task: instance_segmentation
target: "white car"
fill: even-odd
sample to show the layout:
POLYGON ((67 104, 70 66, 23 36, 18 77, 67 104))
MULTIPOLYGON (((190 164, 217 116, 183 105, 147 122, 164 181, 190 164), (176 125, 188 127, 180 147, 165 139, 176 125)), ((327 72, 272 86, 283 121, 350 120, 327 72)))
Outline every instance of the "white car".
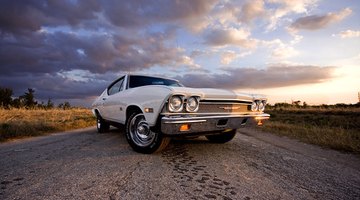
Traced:
POLYGON ((271 115, 264 113, 264 111, 267 99, 263 96, 238 93, 229 90, 202 88, 193 88, 185 87, 176 80, 152 76, 136 75, 127 74, 121 77, 109 85, 100 96, 96 99, 92 105, 92 110, 97 119, 97 130, 101 133, 109 130, 110 125, 116 126, 125 125, 126 137, 129 144, 136 151, 142 153, 151 153, 164 149, 169 142, 171 137, 182 136, 199 136, 204 135, 209 141, 217 143, 224 143, 230 141, 235 135, 237 129, 243 127, 250 118, 257 120, 260 124, 262 120, 268 119, 271 115))

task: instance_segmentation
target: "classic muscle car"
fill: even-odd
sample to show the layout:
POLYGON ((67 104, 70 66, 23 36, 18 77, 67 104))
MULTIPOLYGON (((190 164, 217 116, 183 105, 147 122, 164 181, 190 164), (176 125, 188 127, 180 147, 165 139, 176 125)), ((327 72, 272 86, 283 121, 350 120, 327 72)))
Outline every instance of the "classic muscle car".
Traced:
POLYGON ((241 93, 237 93, 229 90, 204 88, 193 88, 185 87, 176 80, 152 76, 136 75, 127 74, 112 82, 95 101, 92 105, 93 114, 97 117, 97 129, 99 133, 105 132, 109 130, 110 125, 117 126, 125 125, 126 138, 129 144, 136 152, 145 153, 151 153, 164 149, 169 142, 171 137, 184 136, 189 136, 191 137, 204 135, 210 141, 216 143, 224 143, 229 141, 234 138, 237 129, 243 127, 249 119, 255 119, 260 124, 263 120, 268 119, 271 115, 264 113, 264 111, 267 99, 261 95, 253 95, 241 93))

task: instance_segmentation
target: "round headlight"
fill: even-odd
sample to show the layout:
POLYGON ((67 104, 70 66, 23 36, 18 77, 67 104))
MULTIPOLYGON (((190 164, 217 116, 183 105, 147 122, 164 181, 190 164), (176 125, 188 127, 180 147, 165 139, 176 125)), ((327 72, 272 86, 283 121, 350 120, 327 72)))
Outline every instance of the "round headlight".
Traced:
POLYGON ((261 110, 261 112, 265 110, 266 102, 264 101, 260 101, 259 103, 259 107, 258 108, 260 112, 261 110))
POLYGON ((197 97, 191 97, 187 100, 186 107, 186 111, 191 112, 196 112, 199 108, 199 101, 197 97))
POLYGON ((254 101, 251 106, 251 111, 257 111, 258 109, 258 101, 254 101))
POLYGON ((181 112, 183 109, 183 98, 180 96, 172 96, 169 100, 169 105, 168 107, 170 112, 181 112))

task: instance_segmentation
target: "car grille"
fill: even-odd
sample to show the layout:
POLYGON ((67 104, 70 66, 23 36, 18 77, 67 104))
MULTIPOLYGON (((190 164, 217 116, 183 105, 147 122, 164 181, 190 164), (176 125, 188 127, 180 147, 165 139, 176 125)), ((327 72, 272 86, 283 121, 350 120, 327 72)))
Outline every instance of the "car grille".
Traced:
MULTIPOLYGON (((253 102, 234 100, 236 101, 212 100, 200 100, 199 110, 193 114, 199 113, 200 114, 212 113, 221 114, 221 113, 226 114, 236 113, 247 112, 251 111, 251 103, 253 102)), ((162 113, 168 113, 168 107, 167 102, 163 108, 162 113)), ((176 114, 180 114, 178 113, 173 113, 176 114)), ((185 103, 184 106, 185 108, 185 103)))
POLYGON ((232 103, 202 103, 200 102, 198 113, 229 113, 242 112, 246 112, 250 110, 249 107, 250 106, 246 104, 232 103))

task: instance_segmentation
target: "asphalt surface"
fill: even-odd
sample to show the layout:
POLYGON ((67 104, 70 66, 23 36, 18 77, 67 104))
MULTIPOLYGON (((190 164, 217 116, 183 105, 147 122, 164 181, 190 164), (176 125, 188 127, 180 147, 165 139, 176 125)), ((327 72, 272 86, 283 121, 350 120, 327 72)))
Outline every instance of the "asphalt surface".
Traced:
POLYGON ((270 134, 257 132, 252 129, 242 129, 231 142, 224 144, 212 144, 202 137, 192 140, 173 140, 165 151, 156 154, 146 155, 135 153, 128 145, 122 130, 113 130, 109 133, 97 134, 95 128, 90 128, 71 132, 55 134, 48 136, 18 140, 0 144, 0 199, 246 199, 360 199, 360 157, 331 150, 326 150, 285 138, 278 137, 270 134))

